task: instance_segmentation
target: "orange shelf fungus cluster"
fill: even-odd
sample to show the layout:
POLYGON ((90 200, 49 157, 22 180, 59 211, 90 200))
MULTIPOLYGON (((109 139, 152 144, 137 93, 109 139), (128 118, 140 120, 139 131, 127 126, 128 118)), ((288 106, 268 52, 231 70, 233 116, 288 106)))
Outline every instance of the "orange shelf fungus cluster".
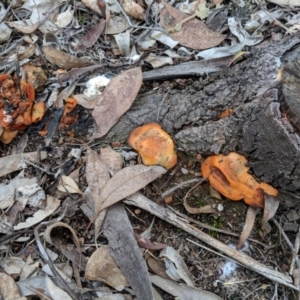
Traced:
POLYGON ((35 96, 35 92, 33 86, 21 80, 19 82, 10 75, 8 74, 2 74, 0 77, 0 123, 3 128, 3 131, 0 137, 0 141, 6 144, 10 143, 16 136, 19 130, 24 130, 31 124, 40 120, 45 112, 46 108, 45 103, 39 104, 41 103, 34 104, 35 96))
POLYGON ((274 196, 277 196, 278 190, 265 183, 259 183, 248 173, 249 167, 246 166, 247 160, 244 156, 231 152, 228 156, 218 155, 214 155, 207 158, 202 164, 201 168, 203 177, 208 177, 211 185, 225 197, 231 200, 240 200, 244 199, 245 202, 251 206, 264 207, 264 193, 274 196))
POLYGON ((174 149, 174 143, 172 139, 167 132, 164 131, 159 124, 155 123, 150 123, 145 125, 138 127, 133 130, 129 136, 128 140, 128 144, 139 153, 145 165, 155 165, 157 164, 169 169, 175 166, 177 162, 177 156, 174 149))

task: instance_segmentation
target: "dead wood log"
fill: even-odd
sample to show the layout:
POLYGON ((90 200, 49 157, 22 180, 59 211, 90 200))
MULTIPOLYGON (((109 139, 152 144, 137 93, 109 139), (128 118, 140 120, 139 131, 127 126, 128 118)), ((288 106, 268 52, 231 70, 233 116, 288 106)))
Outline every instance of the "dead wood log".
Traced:
POLYGON ((271 43, 264 47, 251 49, 250 57, 230 68, 226 67, 220 71, 198 80, 183 90, 171 90, 167 97, 160 89, 139 95, 131 108, 110 131, 104 139, 110 141, 124 141, 132 129, 147 122, 159 122, 167 132, 173 135, 179 149, 189 153, 200 153, 206 155, 221 153, 225 154, 231 151, 236 151, 244 155, 248 158, 251 169, 256 177, 267 182, 280 189, 281 200, 293 198, 299 200, 295 193, 300 192, 300 139, 297 132, 287 118, 283 117, 281 96, 282 92, 281 83, 277 81, 278 71, 282 63, 295 58, 299 52, 300 34, 271 43), (233 109, 234 113, 220 120, 218 116, 227 109, 233 109))

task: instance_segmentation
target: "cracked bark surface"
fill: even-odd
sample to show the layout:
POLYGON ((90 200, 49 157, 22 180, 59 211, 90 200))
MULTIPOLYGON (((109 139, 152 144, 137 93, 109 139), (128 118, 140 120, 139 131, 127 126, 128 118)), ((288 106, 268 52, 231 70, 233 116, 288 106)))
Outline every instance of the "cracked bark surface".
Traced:
POLYGON ((158 90, 139 95, 131 108, 110 131, 103 139, 111 141, 123 141, 133 128, 149 122, 159 122, 167 132, 173 135, 178 148, 188 153, 200 153, 207 156, 216 153, 225 154, 231 151, 235 151, 245 155, 248 159, 252 171, 257 178, 270 183, 281 191, 280 197, 287 199, 293 198, 299 200, 296 195, 300 190, 300 140, 299 136, 287 118, 282 117, 282 92, 281 83, 276 81, 278 70, 282 64, 299 57, 300 41, 300 35, 296 35, 257 49, 252 49, 249 58, 231 68, 224 68, 220 71, 194 82, 184 90, 171 90, 167 96, 158 90), (231 108, 235 113, 219 120, 218 115, 225 110, 231 108))

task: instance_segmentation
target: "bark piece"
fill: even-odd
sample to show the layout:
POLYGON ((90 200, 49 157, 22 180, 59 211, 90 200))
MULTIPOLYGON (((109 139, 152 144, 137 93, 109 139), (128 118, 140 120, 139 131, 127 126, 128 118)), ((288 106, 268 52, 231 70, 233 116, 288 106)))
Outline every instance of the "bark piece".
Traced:
POLYGON ((118 203, 108 209, 106 217, 103 226, 103 231, 109 242, 109 251, 110 253, 117 263, 122 272, 131 286, 137 298, 138 299, 149 300, 153 299, 153 294, 147 267, 140 250, 135 239, 131 225, 125 210, 122 204, 118 203))

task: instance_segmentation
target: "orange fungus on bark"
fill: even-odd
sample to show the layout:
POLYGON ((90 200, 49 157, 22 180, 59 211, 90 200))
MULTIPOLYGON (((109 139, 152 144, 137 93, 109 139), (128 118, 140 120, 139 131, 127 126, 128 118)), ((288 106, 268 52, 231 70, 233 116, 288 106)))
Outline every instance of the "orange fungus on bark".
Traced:
POLYGON ((207 158, 201 165, 202 173, 203 177, 208 177, 211 185, 225 197, 231 200, 240 200, 244 199, 245 202, 251 206, 264 207, 264 193, 274 196, 277 196, 278 190, 265 183, 258 183, 253 176, 248 173, 249 169, 246 165, 248 160, 243 156, 233 152, 230 152, 227 156, 219 155, 214 155, 207 158))
POLYGON ((174 143, 172 139, 167 132, 164 131, 159 124, 155 123, 151 123, 135 128, 130 134, 128 140, 128 144, 139 153, 145 165, 155 165, 157 164, 169 169, 175 166, 177 162, 177 156, 174 149, 174 143))

